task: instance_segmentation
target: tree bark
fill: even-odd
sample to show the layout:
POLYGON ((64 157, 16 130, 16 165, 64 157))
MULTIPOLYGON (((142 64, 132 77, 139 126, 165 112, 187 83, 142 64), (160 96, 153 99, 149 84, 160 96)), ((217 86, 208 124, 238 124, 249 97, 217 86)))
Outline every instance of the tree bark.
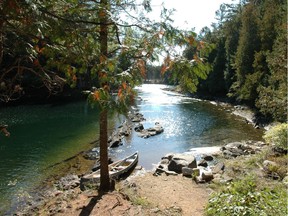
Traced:
POLYGON ((108 115, 107 114, 107 110, 104 110, 100 112, 100 176, 100 191, 107 192, 105 191, 109 191, 110 187, 109 173, 108 166, 108 149, 107 144, 108 140, 107 129, 108 125, 107 120, 108 115))
MULTIPOLYGON (((100 190, 101 192, 105 192, 109 191, 110 187, 109 173, 108 166, 108 149, 107 145, 108 141, 108 125, 107 121, 108 115, 107 116, 108 111, 105 105, 100 113, 100 170, 100 190)), ((101 54, 105 59, 107 58, 108 48, 108 31, 106 23, 108 22, 106 9, 108 8, 108 0, 101 0, 100 3, 101 8, 99 11, 100 23, 101 21, 100 30, 100 48, 101 54)), ((103 87, 108 84, 102 82, 100 76, 100 81, 101 87, 103 87)), ((101 73, 101 71, 100 70, 99 73, 99 77, 101 73)))

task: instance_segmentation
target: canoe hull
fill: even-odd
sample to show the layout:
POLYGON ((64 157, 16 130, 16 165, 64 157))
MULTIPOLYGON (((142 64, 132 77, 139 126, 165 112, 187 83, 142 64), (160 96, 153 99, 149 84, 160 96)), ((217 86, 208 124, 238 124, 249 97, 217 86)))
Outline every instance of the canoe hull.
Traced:
MULTIPOLYGON (((138 152, 135 153, 121 160, 117 161, 113 163, 108 166, 109 171, 109 175, 110 179, 117 179, 121 176, 127 173, 133 169, 136 165, 139 157, 138 152)), ((82 185, 87 184, 95 184, 100 183, 100 169, 98 170, 93 172, 89 174, 85 175, 81 178, 80 184, 82 185)))

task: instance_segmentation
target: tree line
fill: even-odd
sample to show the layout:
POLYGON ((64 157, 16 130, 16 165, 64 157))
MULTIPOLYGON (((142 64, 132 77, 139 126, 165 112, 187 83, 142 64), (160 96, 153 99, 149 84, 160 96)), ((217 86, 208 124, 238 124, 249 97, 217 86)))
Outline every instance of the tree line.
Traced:
MULTIPOLYGON (((226 95, 235 101, 244 103, 258 110, 262 115, 282 122, 287 120, 287 1, 283 0, 242 0, 237 4, 222 4, 220 8, 216 13, 218 22, 212 25, 212 29, 207 28, 203 28, 199 35, 202 40, 216 45, 207 58, 212 67, 207 79, 199 84, 199 92, 205 92, 214 96, 221 96, 226 95)), ((192 50, 187 48, 185 56, 189 58, 189 53, 192 50)))
MULTIPOLYGON (((205 54, 205 67, 199 65, 189 69, 197 72, 199 66, 202 73, 201 77, 193 82, 186 85, 198 85, 188 89, 184 87, 185 91, 194 92, 190 89, 196 90, 198 95, 212 98, 219 97, 226 97, 232 102, 245 104, 255 109, 260 116, 264 116, 267 119, 283 122, 287 121, 287 1, 283 0, 241 0, 237 3, 231 4, 222 4, 216 14, 218 22, 212 24, 212 28, 204 27, 194 39, 209 44, 209 52, 205 54)), ((186 77, 185 72, 181 71, 177 76, 174 77, 175 71, 168 70, 162 77, 163 82, 169 84, 181 84, 186 77)), ((188 60, 195 61, 195 53, 201 56, 195 46, 184 49, 183 56, 188 60)), ((161 73, 161 69, 151 65, 151 73, 150 77, 158 77, 161 73)))

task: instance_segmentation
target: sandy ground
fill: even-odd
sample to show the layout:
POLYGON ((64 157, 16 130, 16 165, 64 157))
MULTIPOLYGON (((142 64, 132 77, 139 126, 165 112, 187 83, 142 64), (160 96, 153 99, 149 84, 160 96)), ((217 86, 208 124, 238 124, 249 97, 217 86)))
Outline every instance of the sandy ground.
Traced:
POLYGON ((46 202, 42 207, 35 211, 35 215, 55 215, 84 216, 88 215, 99 216, 146 215, 167 215, 171 216, 176 215, 198 216, 203 215, 205 205, 207 204, 210 191, 205 185, 198 185, 190 178, 182 177, 182 175, 172 176, 167 176, 163 174, 160 176, 154 176, 149 172, 132 176, 116 185, 116 190, 99 196, 97 190, 81 191, 77 188, 68 192, 59 194, 51 200, 46 202))

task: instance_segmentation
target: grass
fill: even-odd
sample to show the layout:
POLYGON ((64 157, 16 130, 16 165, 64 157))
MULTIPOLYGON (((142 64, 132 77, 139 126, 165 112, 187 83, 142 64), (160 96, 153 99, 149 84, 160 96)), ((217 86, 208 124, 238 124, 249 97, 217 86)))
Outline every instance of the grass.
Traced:
POLYGON ((267 187, 267 185, 262 185, 258 183, 259 178, 253 175, 249 175, 244 178, 237 180, 224 187, 218 192, 213 193, 209 200, 209 204, 206 208, 206 215, 209 216, 215 215, 224 216, 228 215, 231 216, 251 216, 270 215, 287 216, 287 195, 285 186, 283 184, 279 184, 267 187))
POLYGON ((243 156, 227 160, 222 158, 222 161, 225 165, 225 174, 233 178, 233 182, 225 184, 212 184, 211 187, 215 192, 210 197, 208 206, 206 208, 206 215, 209 216, 215 215, 224 216, 228 215, 231 216, 235 215, 240 216, 269 215, 286 216, 287 215, 287 186, 281 182, 284 177, 287 176, 288 170, 287 166, 288 164, 288 156, 284 154, 280 156, 274 154, 271 147, 269 147, 264 149, 259 153, 253 155, 243 156), (270 160, 275 162, 278 166, 271 166, 266 172, 270 172, 276 174, 280 177, 277 181, 267 177, 261 168, 264 160, 270 160))

